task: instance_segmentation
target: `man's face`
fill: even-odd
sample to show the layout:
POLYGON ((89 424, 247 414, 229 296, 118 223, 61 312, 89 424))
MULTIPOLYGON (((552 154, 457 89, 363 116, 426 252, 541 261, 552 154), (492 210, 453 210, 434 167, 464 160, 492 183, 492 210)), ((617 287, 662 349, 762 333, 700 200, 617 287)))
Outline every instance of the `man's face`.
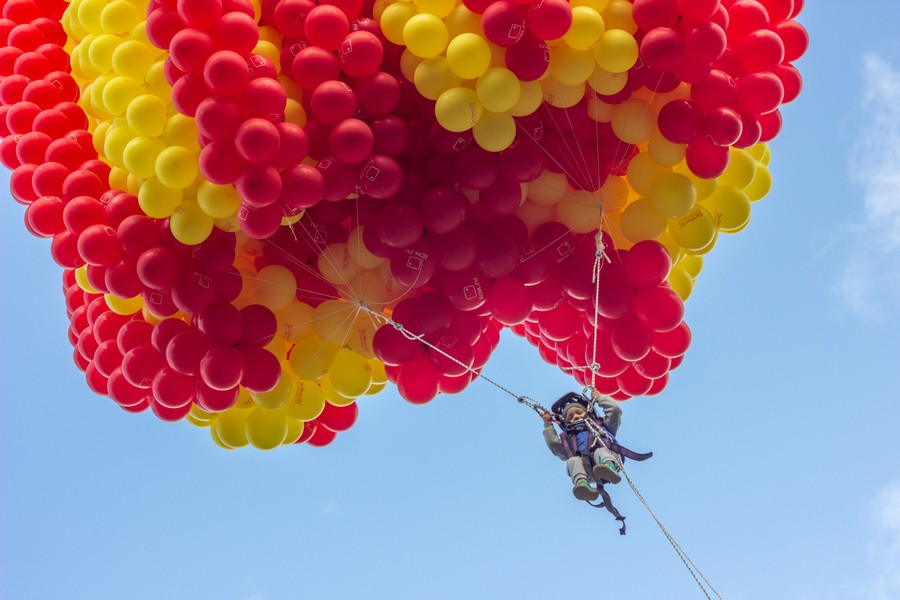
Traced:
POLYGON ((575 407, 567 410, 565 414, 565 419, 567 423, 575 423, 583 420, 586 416, 586 412, 583 408, 579 407, 575 407))

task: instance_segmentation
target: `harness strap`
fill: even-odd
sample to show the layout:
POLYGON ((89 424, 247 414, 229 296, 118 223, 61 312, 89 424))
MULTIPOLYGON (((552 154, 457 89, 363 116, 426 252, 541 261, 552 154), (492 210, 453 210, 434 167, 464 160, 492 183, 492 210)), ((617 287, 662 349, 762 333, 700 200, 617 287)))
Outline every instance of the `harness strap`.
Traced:
POLYGON ((621 526, 619 530, 620 535, 626 535, 626 525, 625 521, 626 517, 622 515, 614 505, 609 494, 601 483, 598 482, 598 491, 604 501, 598 504, 594 504, 588 501, 587 503, 591 506, 597 508, 605 508, 614 516, 616 520, 620 522, 621 526))

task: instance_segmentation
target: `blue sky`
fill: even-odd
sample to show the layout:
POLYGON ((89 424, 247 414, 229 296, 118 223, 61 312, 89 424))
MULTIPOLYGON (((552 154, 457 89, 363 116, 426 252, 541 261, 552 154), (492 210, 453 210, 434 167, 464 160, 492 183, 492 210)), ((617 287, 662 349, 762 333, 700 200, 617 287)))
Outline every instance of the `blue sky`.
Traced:
MULTIPOLYGON (((13 599, 196 600, 544 598, 575 593, 630 599, 686 599, 703 597, 650 517, 624 484, 615 489, 618 506, 628 516, 629 534, 621 538, 609 516, 573 500, 563 466, 543 445, 539 418, 484 382, 424 406, 405 404, 392 389, 361 402, 359 423, 328 448, 225 452, 187 423, 164 424, 150 415, 129 415, 89 391, 71 361, 59 270, 50 260, 47 241, 29 237, 22 225, 22 208, 4 194, 0 218, 0 597, 13 599)), ((900 6, 886 0, 855 4, 809 1, 801 20, 811 32, 814 44, 799 64, 806 81, 802 98, 785 108, 786 127, 773 146, 774 192, 755 206, 752 224, 738 236, 720 238, 686 307, 695 342, 663 395, 628 401, 619 438, 635 449, 655 451, 653 460, 629 466, 632 478, 659 516, 723 596, 730 599, 885 600, 900 598, 900 408, 895 377, 900 370, 900 46, 896 33, 900 6)), ((542 361, 528 344, 507 334, 485 373, 522 394, 549 401, 576 385, 542 361)))

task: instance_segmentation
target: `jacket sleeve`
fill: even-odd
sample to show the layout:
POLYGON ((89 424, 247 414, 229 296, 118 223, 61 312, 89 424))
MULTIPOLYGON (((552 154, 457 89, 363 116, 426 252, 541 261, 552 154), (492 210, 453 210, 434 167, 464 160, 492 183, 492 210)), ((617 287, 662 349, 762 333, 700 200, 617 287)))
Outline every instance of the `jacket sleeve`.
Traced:
POLYGON ((543 431, 544 440, 550 450, 554 455, 562 460, 566 460, 568 458, 561 442, 558 434, 552 423, 545 423, 543 431))
POLYGON ((611 397, 595 393, 593 397, 599 406, 603 409, 604 415, 604 423, 606 428, 611 434, 615 436, 621 424, 621 419, 622 411, 618 402, 611 397))

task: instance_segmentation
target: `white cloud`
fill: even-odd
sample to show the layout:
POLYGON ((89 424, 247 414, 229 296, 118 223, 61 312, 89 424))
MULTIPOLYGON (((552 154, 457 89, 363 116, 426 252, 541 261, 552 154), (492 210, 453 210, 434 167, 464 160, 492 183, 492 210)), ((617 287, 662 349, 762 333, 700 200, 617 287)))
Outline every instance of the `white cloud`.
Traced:
POLYGON ((876 318, 880 316, 882 306, 893 305, 900 295, 900 224, 900 64, 895 64, 875 54, 867 54, 863 60, 863 93, 858 113, 863 121, 854 142, 850 169, 863 192, 863 214, 859 221, 852 226, 849 256, 837 285, 837 292, 842 295, 852 310, 876 318))
POLYGON ((871 555, 876 574, 868 595, 871 600, 895 600, 900 597, 900 485, 896 485, 881 493, 876 502, 874 514, 875 520, 880 529, 879 541, 874 544, 871 550, 871 555))

